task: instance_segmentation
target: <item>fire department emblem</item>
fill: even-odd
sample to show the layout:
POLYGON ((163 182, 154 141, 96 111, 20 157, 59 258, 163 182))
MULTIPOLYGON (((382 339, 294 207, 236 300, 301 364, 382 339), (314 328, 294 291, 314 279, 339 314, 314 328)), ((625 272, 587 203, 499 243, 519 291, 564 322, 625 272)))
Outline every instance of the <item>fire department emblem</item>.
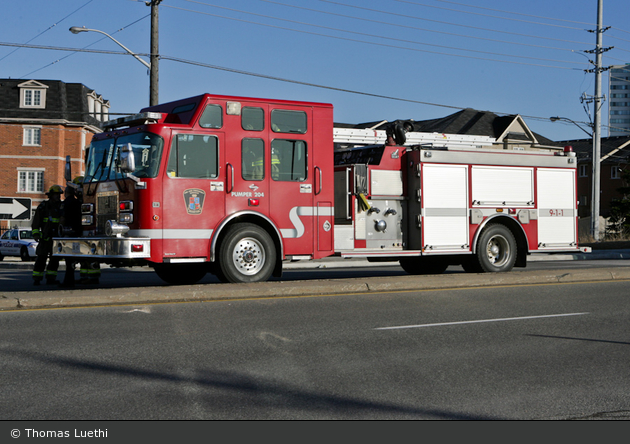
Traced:
POLYGON ((186 207, 186 213, 193 215, 198 215, 202 213, 205 196, 205 191, 201 189, 188 189, 184 191, 184 199, 186 207))

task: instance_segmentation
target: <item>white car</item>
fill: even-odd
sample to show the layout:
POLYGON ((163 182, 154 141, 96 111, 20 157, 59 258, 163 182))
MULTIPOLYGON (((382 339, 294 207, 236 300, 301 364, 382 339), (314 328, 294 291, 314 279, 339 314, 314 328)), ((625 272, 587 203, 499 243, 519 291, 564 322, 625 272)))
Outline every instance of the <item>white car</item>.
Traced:
POLYGON ((24 261, 28 261, 35 260, 36 256, 36 249, 38 242, 33 239, 32 230, 29 228, 15 228, 7 231, 0 236, 0 261, 2 261, 5 256, 18 256, 24 261))

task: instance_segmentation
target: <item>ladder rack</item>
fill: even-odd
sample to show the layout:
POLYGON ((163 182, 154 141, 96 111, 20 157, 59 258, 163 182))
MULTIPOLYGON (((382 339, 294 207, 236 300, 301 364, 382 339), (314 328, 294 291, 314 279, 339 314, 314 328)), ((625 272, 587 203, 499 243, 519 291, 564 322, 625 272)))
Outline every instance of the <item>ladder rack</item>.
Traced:
MULTIPOLYGON (((437 146, 441 145, 475 147, 488 147, 493 145, 496 139, 486 136, 477 136, 448 134, 415 132, 407 132, 405 146, 416 145, 431 144, 437 146)), ((362 129, 350 128, 339 128, 335 127, 333 130, 333 138, 335 143, 359 145, 373 145, 386 143, 387 138, 385 130, 362 129)))

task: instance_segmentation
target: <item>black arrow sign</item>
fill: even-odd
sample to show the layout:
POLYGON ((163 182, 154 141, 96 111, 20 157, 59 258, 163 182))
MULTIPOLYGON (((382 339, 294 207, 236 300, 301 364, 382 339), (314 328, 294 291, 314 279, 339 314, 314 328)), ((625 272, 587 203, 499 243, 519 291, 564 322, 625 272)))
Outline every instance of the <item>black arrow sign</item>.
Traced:
POLYGON ((0 219, 5 220, 30 220, 31 216, 32 199, 28 198, 4 197, 0 197, 0 219))

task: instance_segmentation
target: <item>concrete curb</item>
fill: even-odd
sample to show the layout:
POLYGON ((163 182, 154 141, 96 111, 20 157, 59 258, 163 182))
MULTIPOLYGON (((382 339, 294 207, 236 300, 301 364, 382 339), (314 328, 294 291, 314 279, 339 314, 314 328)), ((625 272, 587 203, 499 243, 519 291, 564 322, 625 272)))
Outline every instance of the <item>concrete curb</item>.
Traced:
POLYGON ((526 285, 572 283, 617 280, 630 280, 630 268, 620 267, 608 269, 540 271, 514 271, 509 273, 487 274, 462 274, 410 276, 397 277, 394 281, 389 277, 281 282, 269 282, 250 284, 223 284, 117 289, 89 289, 0 293, 0 310, 9 310, 114 305, 134 305, 169 302, 197 302, 219 300, 277 297, 338 295, 354 293, 404 291, 490 287, 513 285, 526 285))

